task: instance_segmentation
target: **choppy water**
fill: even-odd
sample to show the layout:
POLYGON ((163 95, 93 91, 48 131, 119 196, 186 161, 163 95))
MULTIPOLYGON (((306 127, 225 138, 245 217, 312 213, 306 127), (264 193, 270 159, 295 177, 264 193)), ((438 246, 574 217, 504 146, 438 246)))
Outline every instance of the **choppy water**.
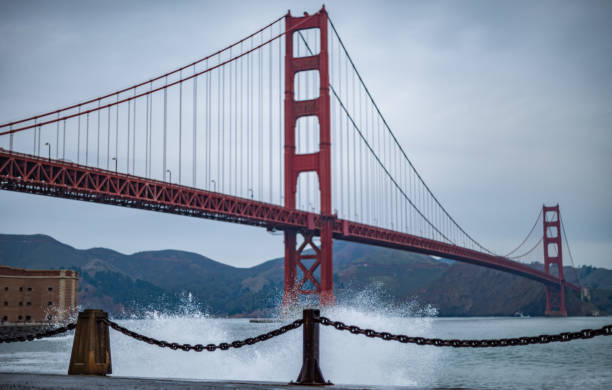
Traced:
MULTIPOLYGON (((563 343, 494 349, 458 349, 408 345, 371 339, 321 327, 321 368, 325 378, 337 383, 446 387, 501 388, 507 389, 546 388, 612 389, 612 336, 563 343)), ((111 343, 113 375, 146 377, 288 381, 295 380, 301 366, 301 328, 268 341, 236 350, 197 353, 163 349, 136 341, 111 330, 111 343)), ((417 336, 448 338, 495 338, 534 335, 599 327, 612 322, 612 318, 441 318, 426 316, 407 316, 407 311, 371 310, 338 307, 324 313, 328 317, 364 327, 417 336)), ((117 321, 130 329, 161 339, 183 343, 216 343, 249 337, 271 330, 281 324, 255 324, 243 319, 220 319, 194 313, 178 316, 151 315, 146 319, 117 321)), ((0 344, 0 372, 15 372, 67 373, 73 335, 22 343, 0 344)))

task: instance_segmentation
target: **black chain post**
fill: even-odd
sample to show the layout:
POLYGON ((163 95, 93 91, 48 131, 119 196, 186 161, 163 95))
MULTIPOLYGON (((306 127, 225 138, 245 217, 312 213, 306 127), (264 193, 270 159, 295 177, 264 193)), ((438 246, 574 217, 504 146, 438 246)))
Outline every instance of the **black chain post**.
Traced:
POLYGON ((88 309, 79 313, 76 328, 68 372, 68 375, 106 375, 112 373, 111 355, 109 331, 107 323, 108 314, 102 310, 88 309))
POLYGON ((319 325, 320 311, 313 309, 307 309, 303 311, 303 366, 296 381, 291 384, 308 385, 331 385, 331 382, 325 382, 319 366, 319 325))

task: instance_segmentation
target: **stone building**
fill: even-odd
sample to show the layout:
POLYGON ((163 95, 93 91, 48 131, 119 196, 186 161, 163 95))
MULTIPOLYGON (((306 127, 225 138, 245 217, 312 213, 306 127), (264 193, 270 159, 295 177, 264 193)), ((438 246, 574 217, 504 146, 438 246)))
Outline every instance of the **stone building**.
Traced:
POLYGON ((28 270, 4 266, 0 266, 0 324, 39 324, 64 321, 77 309, 78 273, 72 270, 28 270))

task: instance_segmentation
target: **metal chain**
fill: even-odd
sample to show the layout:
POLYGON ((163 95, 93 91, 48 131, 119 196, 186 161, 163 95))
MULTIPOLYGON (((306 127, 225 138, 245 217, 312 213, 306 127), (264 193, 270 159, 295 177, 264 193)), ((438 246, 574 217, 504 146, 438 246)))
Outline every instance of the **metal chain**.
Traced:
POLYGON ((533 344, 546 344, 552 342, 565 342, 578 339, 588 339, 598 336, 607 336, 612 335, 612 325, 607 325, 599 329, 586 329, 576 332, 567 332, 551 335, 541 335, 533 337, 506 338, 500 339, 468 339, 464 340, 456 339, 440 339, 434 338, 412 337, 404 335, 396 335, 386 332, 378 332, 371 329, 363 329, 357 326, 351 325, 347 325, 339 321, 333 321, 325 317, 319 317, 316 321, 322 325, 329 326, 341 331, 348 331, 353 334, 362 334, 371 338, 379 338, 388 341, 398 341, 402 343, 411 343, 421 345, 431 345, 441 347, 470 347, 474 348, 489 347, 496 347, 517 346, 533 344))
POLYGON ((64 333, 68 331, 76 328, 76 323, 71 323, 65 326, 43 332, 30 335, 21 336, 4 338, 0 338, 0 343, 7 343, 18 342, 31 341, 35 339, 39 339, 53 336, 64 333))
POLYGON ((231 348, 239 348, 247 345, 251 345, 268 340, 274 337, 279 336, 291 330, 299 328, 303 323, 302 319, 297 320, 287 325, 263 334, 257 336, 235 341, 230 343, 210 344, 206 345, 198 344, 194 345, 188 344, 182 344, 160 340, 137 333, 125 328, 110 320, 104 319, 103 322, 115 330, 125 335, 144 342, 164 348, 166 347, 173 350, 192 351, 201 352, 205 350, 211 352, 220 349, 225 351, 231 348))

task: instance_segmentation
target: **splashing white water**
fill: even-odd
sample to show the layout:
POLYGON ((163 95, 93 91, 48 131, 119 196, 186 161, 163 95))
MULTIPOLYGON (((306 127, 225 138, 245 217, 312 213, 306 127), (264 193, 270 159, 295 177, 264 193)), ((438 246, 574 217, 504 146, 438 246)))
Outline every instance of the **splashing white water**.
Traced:
MULTIPOLYGON (((204 352, 200 353, 168 350, 138 342, 116 332, 111 333, 111 345, 114 375, 128 376, 271 381, 289 382, 296 379, 301 367, 302 351, 302 333, 301 328, 262 343, 228 351, 204 352)), ((336 383, 415 385, 426 382, 426 378, 434 372, 439 356, 438 351, 402 344, 370 339, 363 336, 338 331, 329 327, 321 327, 320 364, 324 377, 336 383)), ((254 324, 244 320, 214 318, 196 311, 192 307, 177 315, 167 315, 157 312, 149 313, 147 319, 119 321, 122 325, 130 329, 156 338, 179 343, 201 344, 227 342, 257 335, 279 327, 281 323, 254 324)), ((430 327, 431 315, 435 315, 435 310, 415 311, 414 305, 410 304, 400 307, 390 307, 381 304, 374 293, 361 293, 349 304, 323 310, 322 314, 332 319, 366 328, 413 335, 424 335, 430 327)), ((298 317, 295 313, 293 318, 284 319, 284 324, 298 317)))

